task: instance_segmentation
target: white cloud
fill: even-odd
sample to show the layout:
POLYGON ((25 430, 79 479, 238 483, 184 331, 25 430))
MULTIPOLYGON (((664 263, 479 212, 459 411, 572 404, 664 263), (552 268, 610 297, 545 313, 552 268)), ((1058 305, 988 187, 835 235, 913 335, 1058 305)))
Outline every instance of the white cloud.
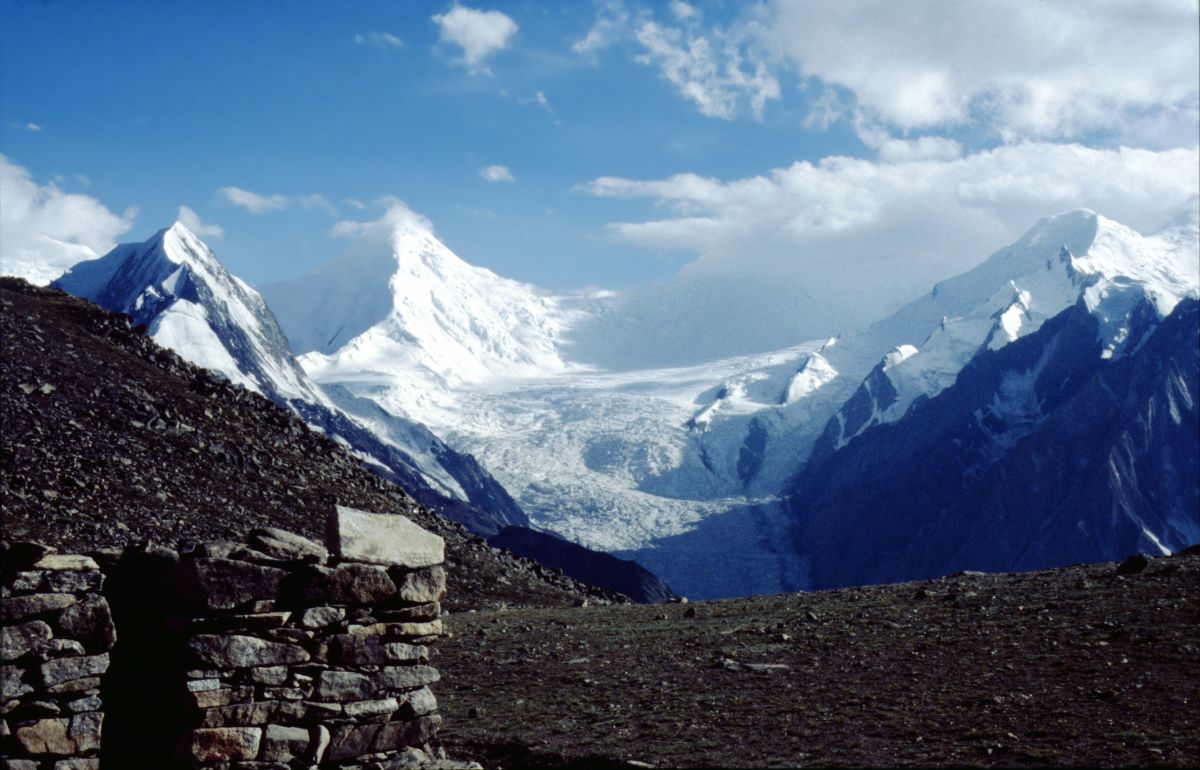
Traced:
POLYGON ((255 214, 260 214, 274 210, 282 210, 288 206, 288 197, 279 194, 263 196, 234 186, 221 187, 218 193, 230 203, 255 214))
POLYGON ((483 11, 456 5, 445 13, 433 16, 432 20, 438 25, 441 40, 456 45, 462 49, 464 64, 473 72, 487 72, 484 61, 496 53, 507 48, 513 35, 518 31, 518 25, 510 17, 498 11, 483 11))
POLYGON ((553 109, 548 99, 543 92, 539 90, 532 95, 527 97, 522 97, 517 100, 519 104, 526 105, 536 105, 544 109, 548 112, 553 112, 553 109))
POLYGON ((699 12, 696 8, 683 0, 673 0, 670 4, 670 9, 675 18, 681 21, 698 18, 699 12))
POLYGON ((296 205, 306 208, 319 208, 332 215, 338 214, 336 208, 325 196, 318 194, 307 194, 288 196, 280 194, 262 195, 233 186, 219 188, 218 194, 228 202, 255 214, 260 214, 287 209, 291 206, 296 205))
POLYGON ((384 196, 374 201, 379 204, 388 206, 386 212, 378 219, 364 222, 345 220, 337 222, 330 231, 333 237, 358 237, 364 235, 389 235, 396 227, 405 226, 433 232, 433 225, 427 218, 413 211, 401 200, 394 196, 384 196))
POLYGON ((738 39, 716 34, 711 38, 697 34, 686 34, 681 30, 650 21, 642 24, 635 32, 635 36, 646 52, 636 58, 640 63, 658 66, 666 79, 678 88, 681 95, 695 103, 700 112, 707 116, 731 120, 736 117, 740 99, 748 98, 755 117, 761 119, 766 102, 780 98, 781 93, 778 81, 763 61, 753 62, 752 71, 745 69, 738 39))
POLYGON ((482 178, 489 182, 514 182, 515 178, 508 167, 501 165, 490 165, 481 169, 479 173, 482 178))
POLYGON ((936 282, 964 271, 1029 228, 1042 217, 1082 206, 1145 232, 1156 230, 1176 209, 1198 193, 1200 150, 1092 149, 1075 144, 1023 143, 965 155, 958 146, 926 137, 882 149, 880 161, 831 156, 818 163, 799 162, 758 176, 728 181, 686 173, 652 181, 602 177, 580 187, 598 197, 647 199, 670 215, 649 220, 614 223, 611 231, 629 242, 655 250, 684 250, 698 256, 672 280, 634 295, 628 315, 647 329, 670 325, 663 313, 680 314, 679 334, 708 334, 706 355, 723 355, 771 348, 855 328, 929 289, 936 282), (711 328, 713 306, 722 308, 722 326, 711 328), (713 304, 695 299, 710 296, 713 304))
POLYGON ((194 234, 202 238, 221 238, 226 233, 221 225, 204 223, 196 212, 187 206, 181 205, 177 217, 178 221, 194 234))
POLYGON ((1030 137, 1075 138, 1096 130, 1121 132, 1155 115, 1173 124, 1163 138, 1187 147, 1195 144, 1200 86, 1200 39, 1197 35, 1198 9, 1194 0, 1143 0, 1096 3, 1089 0, 1014 0, 1010 2, 921 0, 883 4, 869 0, 771 0, 766 7, 750 11, 756 36, 780 59, 790 62, 801 76, 846 89, 866 116, 898 130, 921 130, 973 124, 987 125, 1008 142, 1030 137))
POLYGON ((374 31, 364 34, 360 33, 355 35, 354 39, 356 44, 386 49, 400 48, 404 46, 404 41, 400 38, 392 33, 384 31, 374 31))
POLYGON ((38 284, 49 283, 79 261, 94 258, 112 249, 118 237, 130 229, 137 209, 131 209, 120 215, 112 213, 99 201, 87 195, 63 193, 55 184, 38 185, 27 170, 0 154, 0 273, 19 276, 38 284))
POLYGON ((631 16, 622 0, 607 0, 598 7, 596 20, 585 37, 572 44, 572 51, 582 56, 593 56, 632 34, 631 16))
POLYGON ((41 126, 33 122, 27 122, 25 125, 26 130, 30 132, 39 133, 43 130, 41 126))

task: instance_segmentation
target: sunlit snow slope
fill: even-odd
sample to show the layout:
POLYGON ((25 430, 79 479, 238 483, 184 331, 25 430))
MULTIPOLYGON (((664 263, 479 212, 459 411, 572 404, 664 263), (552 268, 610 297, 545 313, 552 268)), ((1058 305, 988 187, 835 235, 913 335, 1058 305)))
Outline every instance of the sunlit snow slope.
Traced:
POLYGON ((572 329, 585 317, 592 324, 606 313, 604 297, 555 297, 467 265, 438 242, 427 222, 408 214, 361 235, 345 254, 311 277, 271 291, 298 311, 280 315, 308 373, 319 382, 337 385, 429 427, 476 455, 518 500, 536 524, 588 545, 637 559, 682 592, 699 597, 798 589, 809 585, 808 560, 788 543, 788 519, 779 501, 813 451, 833 452, 873 425, 899 419, 912 403, 944 390, 978 350, 1005 347, 1080 300, 1100 322, 1103 356, 1122 357, 1132 308, 1145 296, 1163 316, 1184 296, 1197 294, 1196 219, 1193 210, 1157 234, 1146 237, 1089 211, 1076 211, 1041 221, 1015 243, 867 329, 830 340, 798 342, 794 348, 687 367, 620 372, 596 371, 575 363, 588 357, 572 345, 572 329), (371 299, 355 304, 350 289, 336 301, 320 289, 329 280, 341 287, 375 286, 371 299))

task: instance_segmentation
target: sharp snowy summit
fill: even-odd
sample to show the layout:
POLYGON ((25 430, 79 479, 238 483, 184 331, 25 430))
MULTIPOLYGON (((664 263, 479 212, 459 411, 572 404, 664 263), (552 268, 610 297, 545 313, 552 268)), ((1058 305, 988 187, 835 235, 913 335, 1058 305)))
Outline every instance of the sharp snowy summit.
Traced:
POLYGON ((425 502, 435 504, 481 532, 498 532, 502 527, 528 523, 516 502, 469 456, 455 451, 425 427, 386 412, 339 389, 326 390, 312 382, 293 357, 286 337, 260 293, 227 271, 212 251, 184 225, 177 223, 141 243, 120 245, 99 259, 79 263, 52 285, 128 316, 161 345, 202 366, 299 413, 314 427, 345 443, 376 470, 401 483, 425 502))

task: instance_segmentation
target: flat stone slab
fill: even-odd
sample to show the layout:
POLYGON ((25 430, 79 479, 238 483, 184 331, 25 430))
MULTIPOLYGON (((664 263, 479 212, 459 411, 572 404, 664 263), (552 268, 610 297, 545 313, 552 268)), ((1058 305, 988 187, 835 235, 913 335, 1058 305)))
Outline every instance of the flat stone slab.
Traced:
POLYGON ((327 523, 327 543, 333 553, 345 560, 387 565, 393 565, 414 569, 437 565, 444 561, 445 545, 443 538, 428 531, 401 515, 371 513, 337 505, 327 523))

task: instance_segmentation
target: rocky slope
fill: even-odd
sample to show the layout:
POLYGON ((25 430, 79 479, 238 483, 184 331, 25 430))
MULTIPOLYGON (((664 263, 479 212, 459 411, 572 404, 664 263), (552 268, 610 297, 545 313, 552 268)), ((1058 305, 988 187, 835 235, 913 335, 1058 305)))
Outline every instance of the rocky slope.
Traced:
POLYGON ((440 647, 439 663, 445 679, 438 696, 450 728, 445 734, 451 753, 495 767, 892 767, 1196 766, 1200 761, 1200 648, 1194 632, 1200 622, 1200 553, 1146 560, 1141 572, 1105 564, 1026 574, 966 574, 933 581, 682 605, 610 607, 477 613, 447 619, 454 637, 440 647))
POLYGON ((327 513, 337 503, 368 510, 403 513, 447 539, 453 581, 446 606, 453 610, 511 605, 568 605, 589 596, 593 601, 615 600, 617 595, 586 587, 547 568, 507 554, 415 502, 406 492, 371 472, 340 445, 309 429, 299 417, 266 399, 182 360, 130 326, 129 319, 52 289, 35 288, 18 279, 0 278, 0 314, 4 328, 0 375, 0 417, 5 428, 0 463, 6 538, 36 540, 77 552, 144 539, 175 546, 190 540, 237 539, 255 527, 274 526, 318 537, 327 513))

